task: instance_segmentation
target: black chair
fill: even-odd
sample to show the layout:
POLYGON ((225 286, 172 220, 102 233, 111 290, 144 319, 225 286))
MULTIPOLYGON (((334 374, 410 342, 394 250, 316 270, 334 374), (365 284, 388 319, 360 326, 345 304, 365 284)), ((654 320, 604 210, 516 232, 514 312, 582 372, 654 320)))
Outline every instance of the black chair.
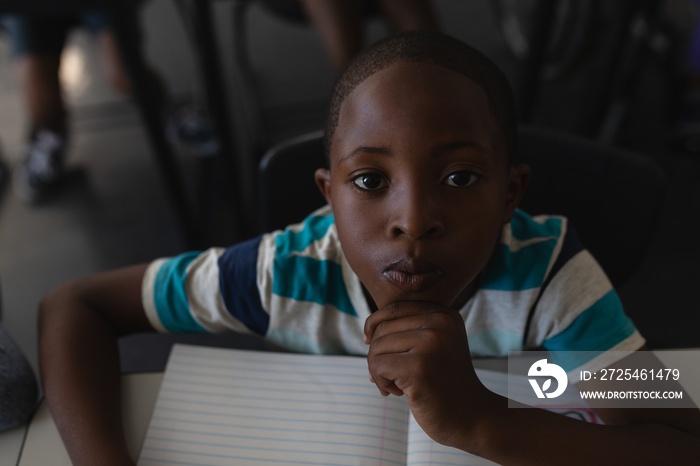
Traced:
MULTIPOLYGON (((582 242, 597 259, 616 287, 620 288, 632 274, 643 258, 656 228, 660 210, 665 200, 666 180, 661 170, 649 157, 605 146, 576 137, 547 130, 525 127, 520 130, 518 153, 519 159, 532 167, 533 175, 521 207, 531 214, 558 214, 568 216, 582 242)), ((269 150, 263 158, 259 168, 260 232, 271 231, 299 221, 314 209, 323 205, 325 201, 312 181, 315 169, 326 164, 321 131, 297 137, 279 144, 269 150)))
POLYGON ((283 228, 290 224, 296 223, 304 219, 311 211, 324 205, 325 200, 318 190, 313 178, 316 169, 327 165, 323 145, 323 131, 317 131, 293 138, 275 145, 266 152, 259 165, 259 232, 263 233, 283 228))
POLYGON ((612 147, 569 135, 541 129, 521 128, 517 155, 532 168, 532 178, 520 207, 532 214, 558 214, 567 216, 582 242, 599 262, 615 286, 619 288, 627 281, 643 259, 656 229, 666 195, 666 178, 660 167, 648 156, 612 147))
POLYGON ((0 294, 0 432, 11 429, 23 424, 29 420, 34 412, 39 398, 39 390, 37 380, 33 370, 22 351, 2 325, 2 298, 0 294))

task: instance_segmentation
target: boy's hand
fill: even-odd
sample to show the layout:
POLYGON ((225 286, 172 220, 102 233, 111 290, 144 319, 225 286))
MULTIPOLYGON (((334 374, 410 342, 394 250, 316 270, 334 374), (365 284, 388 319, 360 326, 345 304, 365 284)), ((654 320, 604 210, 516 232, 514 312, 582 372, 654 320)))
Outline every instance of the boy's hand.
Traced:
POLYGON ((370 345, 368 357, 370 380, 375 383, 383 395, 406 395, 411 410, 417 422, 429 436, 440 443, 451 444, 457 442, 460 435, 478 416, 480 401, 487 391, 476 376, 470 356, 464 321, 458 312, 435 303, 423 302, 397 302, 386 306, 373 313, 365 323, 365 342, 370 345))

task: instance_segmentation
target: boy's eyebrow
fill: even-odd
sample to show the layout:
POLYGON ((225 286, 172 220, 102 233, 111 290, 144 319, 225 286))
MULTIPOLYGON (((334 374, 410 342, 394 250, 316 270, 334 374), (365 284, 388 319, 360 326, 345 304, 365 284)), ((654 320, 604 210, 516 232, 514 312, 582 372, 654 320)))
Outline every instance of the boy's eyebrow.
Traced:
POLYGON ((390 154, 390 150, 386 147, 366 146, 359 146, 349 153, 341 157, 340 162, 344 162, 345 161, 353 158, 362 153, 367 154, 373 154, 386 155, 390 154))
MULTIPOLYGON (((477 152, 490 155, 491 151, 474 141, 470 140, 460 140, 451 142, 438 144, 433 147, 431 152, 433 156, 439 156, 440 154, 447 153, 457 150, 464 149, 475 149, 477 152)), ((390 155, 391 151, 389 148, 380 146, 359 146, 349 153, 340 157, 340 162, 344 162, 353 158, 361 154, 367 154, 390 155)))

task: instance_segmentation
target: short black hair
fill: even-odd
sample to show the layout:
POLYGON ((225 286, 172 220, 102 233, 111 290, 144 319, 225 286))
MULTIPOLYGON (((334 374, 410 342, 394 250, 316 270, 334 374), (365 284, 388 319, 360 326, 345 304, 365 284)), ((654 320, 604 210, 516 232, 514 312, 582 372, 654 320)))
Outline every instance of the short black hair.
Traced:
POLYGON ((457 39, 443 33, 426 30, 420 30, 400 33, 386 38, 366 49, 354 58, 337 81, 332 92, 328 112, 325 135, 325 145, 326 155, 329 161, 332 138, 337 128, 341 106, 346 99, 357 86, 376 73, 397 62, 411 62, 436 64, 457 72, 468 78, 480 87, 485 93, 491 114, 500 130, 505 143, 509 162, 514 162, 517 133, 517 126, 513 93, 507 78, 494 62, 476 49, 457 39))

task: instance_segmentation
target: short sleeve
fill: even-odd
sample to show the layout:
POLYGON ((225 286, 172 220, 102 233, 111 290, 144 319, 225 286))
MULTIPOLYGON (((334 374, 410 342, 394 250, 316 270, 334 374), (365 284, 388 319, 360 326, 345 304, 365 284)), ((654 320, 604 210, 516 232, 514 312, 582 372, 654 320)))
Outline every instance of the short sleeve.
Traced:
POLYGON ((269 317, 262 307, 259 290, 256 283, 258 250, 260 237, 228 248, 212 248, 202 252, 189 252, 174 257, 156 260, 148 266, 142 285, 142 301, 151 324, 161 332, 182 333, 195 333, 199 332, 220 333, 231 331, 264 335, 269 317))
POLYGON ((561 354, 570 353, 560 361, 568 371, 587 363, 591 359, 607 353, 612 357, 611 351, 633 351, 644 345, 644 340, 629 317, 625 313, 620 298, 602 269, 594 258, 579 242, 573 230, 567 229, 561 250, 554 264, 536 309, 531 327, 544 349, 561 354))

